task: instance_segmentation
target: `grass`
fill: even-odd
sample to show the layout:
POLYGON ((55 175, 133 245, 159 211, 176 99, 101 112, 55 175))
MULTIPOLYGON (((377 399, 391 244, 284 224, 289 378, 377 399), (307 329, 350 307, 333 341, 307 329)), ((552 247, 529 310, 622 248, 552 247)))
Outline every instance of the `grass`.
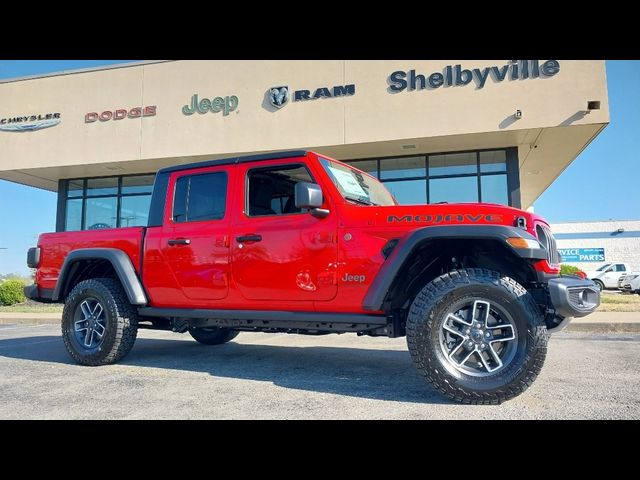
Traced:
POLYGON ((62 313, 63 305, 61 304, 47 304, 27 301, 27 302, 22 303, 10 306, 0 306, 0 313, 62 313))
POLYGON ((606 292, 603 292, 601 299, 601 304, 597 311, 610 312, 640 312, 640 295, 634 294, 614 294, 606 292))

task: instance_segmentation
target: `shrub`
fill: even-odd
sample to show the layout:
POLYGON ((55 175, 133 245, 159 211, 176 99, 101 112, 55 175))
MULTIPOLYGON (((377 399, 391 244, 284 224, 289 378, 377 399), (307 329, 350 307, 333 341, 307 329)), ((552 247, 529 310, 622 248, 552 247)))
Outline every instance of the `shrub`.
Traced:
POLYGON ((562 264, 561 266, 561 270, 560 271, 561 275, 577 275, 578 273, 583 271, 577 267, 570 265, 566 264, 562 264))
POLYGON ((0 284, 0 305, 4 305, 7 306, 26 301, 26 298, 24 294, 23 289, 25 285, 21 280, 11 279, 13 280, 8 280, 0 284))

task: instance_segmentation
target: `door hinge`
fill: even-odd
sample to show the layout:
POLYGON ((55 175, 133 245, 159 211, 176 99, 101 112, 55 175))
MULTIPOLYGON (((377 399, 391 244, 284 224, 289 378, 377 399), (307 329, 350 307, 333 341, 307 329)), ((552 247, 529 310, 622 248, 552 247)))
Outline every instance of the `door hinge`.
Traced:
POLYGON ((331 232, 316 232, 315 236, 314 234, 314 239, 315 243, 319 243, 330 244, 335 243, 335 235, 331 232))
POLYGON ((318 275, 318 281, 319 285, 324 286, 338 285, 337 284, 337 276, 336 272, 320 272, 318 275))
POLYGON ((229 237, 228 235, 225 235, 221 236, 217 236, 215 240, 215 246, 218 247, 222 247, 227 248, 230 246, 229 237))

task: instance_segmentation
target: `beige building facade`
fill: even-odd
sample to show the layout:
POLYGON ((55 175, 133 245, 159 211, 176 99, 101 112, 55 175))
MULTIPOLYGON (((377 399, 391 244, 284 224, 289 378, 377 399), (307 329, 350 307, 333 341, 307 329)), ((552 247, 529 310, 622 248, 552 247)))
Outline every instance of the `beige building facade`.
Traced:
POLYGON ((434 203, 438 201, 486 201, 528 208, 609 122, 605 61, 534 60, 270 61, 153 61, 0 81, 0 178, 58 192, 58 230, 142 224, 154 171, 164 166, 201 160, 281 150, 310 149, 356 165, 383 180, 401 203, 434 203))

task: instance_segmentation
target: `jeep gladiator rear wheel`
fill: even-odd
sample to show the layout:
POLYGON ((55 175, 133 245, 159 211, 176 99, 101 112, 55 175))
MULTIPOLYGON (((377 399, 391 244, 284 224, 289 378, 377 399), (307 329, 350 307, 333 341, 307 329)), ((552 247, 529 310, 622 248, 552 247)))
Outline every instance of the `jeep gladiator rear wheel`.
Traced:
POLYGON ((522 393, 533 383, 544 363, 548 336, 543 317, 531 295, 513 279, 485 269, 460 269, 440 276, 425 286, 413 301, 407 320, 407 340, 412 359, 420 372, 438 391, 458 402, 472 404, 499 404, 522 393))
POLYGON ((207 345, 217 345, 226 343, 236 337, 239 333, 238 331, 227 328, 219 327, 193 327, 189 329, 190 335, 199 343, 207 345))
POLYGON ((74 360, 83 365, 95 366, 115 363, 128 354, 134 344, 137 335, 138 321, 137 312, 130 303, 119 281, 109 278, 95 278, 80 282, 75 286, 66 299, 62 317, 62 336, 66 349, 74 360))

